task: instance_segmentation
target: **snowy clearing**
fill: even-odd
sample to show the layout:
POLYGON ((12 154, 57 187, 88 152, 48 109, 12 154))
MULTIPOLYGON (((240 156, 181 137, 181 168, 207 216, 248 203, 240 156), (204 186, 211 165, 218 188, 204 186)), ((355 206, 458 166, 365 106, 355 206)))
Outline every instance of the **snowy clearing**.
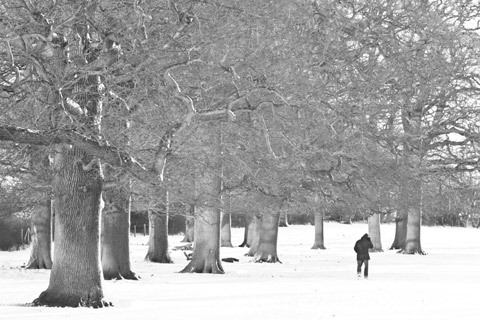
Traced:
MULTIPOLYGON (((221 256, 240 258, 238 263, 222 263, 227 274, 219 275, 178 273, 187 263, 182 251, 170 251, 175 263, 166 265, 147 262, 143 260, 147 250, 147 237, 141 236, 131 237, 131 250, 132 270, 142 277, 140 281, 104 281, 105 299, 114 303, 114 307, 101 309, 29 307, 25 304, 33 301, 48 286, 49 270, 26 270, 18 268, 28 260, 29 250, 14 252, 0 252, 0 319, 136 319, 263 319, 404 319, 478 319, 478 293, 480 289, 480 229, 422 227, 422 246, 428 255, 402 255, 388 249, 394 238, 394 225, 382 225, 382 242, 385 253, 371 253, 370 280, 357 280, 355 255, 353 248, 355 241, 368 231, 366 224, 345 225, 336 223, 325 223, 325 244, 328 250, 311 250, 314 238, 314 226, 292 226, 280 229, 278 251, 282 264, 258 264, 249 262, 250 258, 244 256, 248 248, 221 248, 221 256)), ((232 244, 237 245, 243 241, 243 229, 232 229, 232 244)), ((183 235, 169 237, 171 247, 179 245, 183 235)))

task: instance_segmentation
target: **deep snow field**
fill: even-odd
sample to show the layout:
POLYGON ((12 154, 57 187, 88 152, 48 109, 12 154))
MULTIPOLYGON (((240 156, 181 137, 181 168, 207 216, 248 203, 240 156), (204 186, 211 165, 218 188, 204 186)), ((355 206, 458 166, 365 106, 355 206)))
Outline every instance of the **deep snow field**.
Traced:
MULTIPOLYGON (((244 255, 248 248, 221 248, 221 256, 240 258, 240 263, 222 263, 226 273, 222 275, 178 273, 187 263, 182 251, 170 251, 175 264, 159 264, 143 261, 147 248, 147 237, 141 236, 131 237, 131 250, 132 270, 142 277, 139 281, 104 281, 105 299, 114 303, 114 307, 101 309, 30 307, 26 304, 32 302, 48 285, 50 271, 43 270, 26 270, 19 267, 28 261, 29 250, 14 252, 0 252, 0 319, 117 319, 180 319, 215 320, 220 319, 241 320, 272 319, 379 319, 383 320, 448 319, 480 319, 480 230, 444 227, 422 227, 422 246, 428 255, 402 255, 388 249, 394 238, 394 225, 382 225, 382 242, 385 253, 371 253, 369 280, 357 279, 355 255, 353 245, 368 229, 366 224, 345 225, 336 223, 325 223, 325 244, 328 250, 311 250, 314 238, 314 226, 293 226, 279 229, 278 252, 281 264, 253 263, 244 255)), ((237 245, 243 241, 243 229, 232 229, 232 244, 237 245)), ((171 248, 180 244, 183 235, 169 237, 171 248)))

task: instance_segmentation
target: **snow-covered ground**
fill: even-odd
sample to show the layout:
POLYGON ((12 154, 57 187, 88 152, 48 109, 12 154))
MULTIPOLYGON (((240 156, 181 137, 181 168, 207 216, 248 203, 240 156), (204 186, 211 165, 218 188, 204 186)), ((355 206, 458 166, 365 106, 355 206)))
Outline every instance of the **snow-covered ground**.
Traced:
MULTIPOLYGON (((131 237, 132 270, 141 276, 141 281, 104 281, 105 300, 113 302, 115 307, 102 309, 29 307, 25 305, 35 299, 48 286, 49 270, 25 270, 18 267, 28 260, 29 251, 0 252, 0 319, 103 319, 196 319, 201 320, 232 319, 298 319, 302 320, 325 319, 400 319, 404 320, 427 319, 480 319, 478 307, 480 287, 480 229, 422 227, 422 247, 429 255, 403 255, 387 250, 394 237, 394 225, 382 225, 382 241, 385 252, 371 254, 370 280, 357 280, 355 255, 353 249, 354 242, 368 230, 365 224, 344 225, 335 223, 325 223, 325 243, 328 250, 310 250, 314 237, 314 226, 292 226, 280 229, 278 251, 282 264, 259 264, 249 262, 245 248, 221 248, 221 256, 240 258, 239 263, 223 263, 226 273, 222 275, 196 274, 182 274, 178 273, 187 263, 182 251, 170 251, 175 263, 166 265, 147 262, 143 260, 147 250, 147 238, 142 236, 131 237)), ((232 242, 237 245, 243 241, 243 229, 232 229, 232 242)), ((181 244, 182 236, 171 236, 170 241, 171 247, 181 244)))

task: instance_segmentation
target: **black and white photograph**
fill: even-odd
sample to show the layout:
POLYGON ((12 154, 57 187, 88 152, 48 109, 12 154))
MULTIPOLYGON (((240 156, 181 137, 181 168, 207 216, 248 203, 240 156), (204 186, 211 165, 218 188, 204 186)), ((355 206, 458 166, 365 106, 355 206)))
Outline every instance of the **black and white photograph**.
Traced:
POLYGON ((480 0, 0 0, 0 320, 46 319, 97 320, 169 319, 230 320, 477 320, 480 316, 477 304, 480 283, 480 0))

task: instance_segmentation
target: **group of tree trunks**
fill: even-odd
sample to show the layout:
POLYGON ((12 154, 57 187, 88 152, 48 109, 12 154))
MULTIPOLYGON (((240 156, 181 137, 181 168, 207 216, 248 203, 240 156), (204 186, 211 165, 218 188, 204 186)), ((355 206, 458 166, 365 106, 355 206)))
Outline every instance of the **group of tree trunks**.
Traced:
MULTIPOLYGON (((179 1, 167 1, 143 14, 142 2, 81 1, 49 2, 14 1, 9 6, 2 4, 2 38, 3 56, 1 90, 2 99, 25 113, 38 113, 30 123, 21 116, 1 115, 2 122, 16 119, 18 127, 0 126, 0 139, 20 144, 48 146, 53 155, 52 194, 45 195, 45 207, 39 206, 32 216, 32 251, 27 268, 52 268, 49 287, 34 301, 33 305, 101 307, 111 305, 103 298, 102 283, 103 279, 138 279, 129 264, 129 213, 131 204, 129 183, 118 181, 113 189, 106 186, 104 174, 109 178, 107 166, 120 168, 153 187, 164 205, 149 208, 149 245, 146 259, 153 262, 172 263, 168 250, 168 193, 162 189, 167 158, 172 152, 172 140, 194 122, 196 145, 190 152, 208 156, 197 158, 193 174, 199 182, 194 191, 195 200, 186 223, 185 241, 195 243, 192 258, 182 272, 223 273, 220 255, 220 246, 232 246, 229 227, 229 194, 222 189, 224 170, 222 143, 222 126, 211 119, 233 122, 237 113, 251 115, 263 106, 274 109, 281 105, 300 109, 308 105, 327 105, 332 111, 334 121, 352 129, 370 126, 372 131, 358 132, 360 136, 391 137, 402 131, 402 141, 388 140, 384 144, 393 144, 406 178, 399 188, 395 239, 391 247, 407 254, 423 253, 420 242, 424 164, 430 146, 434 151, 439 135, 460 134, 469 142, 469 131, 462 132, 463 123, 450 117, 444 124, 445 108, 467 98, 452 100, 462 91, 479 91, 464 85, 473 74, 465 75, 462 70, 473 69, 464 61, 439 60, 439 64, 448 63, 448 67, 416 71, 417 67, 431 62, 429 52, 446 51, 465 55, 465 61, 473 59, 467 47, 427 47, 433 43, 449 43, 462 33, 446 33, 454 24, 434 33, 441 25, 436 19, 447 13, 428 9, 429 1, 420 1, 415 10, 404 11, 402 5, 364 7, 360 16, 350 19, 350 8, 337 9, 333 4, 314 1, 296 18, 307 19, 294 26, 277 24, 279 18, 289 17, 289 24, 296 20, 290 5, 273 20, 256 20, 229 6, 192 2, 191 8, 183 12, 179 1), (159 135, 155 152, 138 162, 127 153, 129 137, 105 138, 103 126, 104 107, 126 109, 118 127, 127 128, 122 121, 131 116, 130 99, 140 108, 152 107, 144 97, 156 93, 154 107, 171 106, 163 120, 169 125, 151 124, 152 136, 159 135), (197 20, 207 25, 219 20, 209 16, 214 8, 236 12, 231 15, 220 13, 232 21, 241 16, 240 23, 229 26, 243 34, 246 16, 257 34, 243 43, 235 42, 225 50, 224 42, 205 45, 203 31, 188 28, 197 20), (235 68, 254 63, 233 50, 253 44, 252 56, 258 54, 272 56, 271 49, 290 42, 275 53, 275 58, 261 61, 275 86, 264 76, 247 85, 242 84, 235 68), (200 91, 202 86, 222 87, 225 83, 208 83, 207 78, 216 79, 219 72, 203 75, 197 71, 214 66, 226 77, 233 91, 200 91), (288 58, 295 49, 323 52, 320 59, 308 54, 312 61, 289 60, 283 65, 272 63, 288 58), (174 68, 197 64, 203 67, 177 82, 174 68), (342 109, 353 109, 350 99, 365 113, 360 121, 349 113, 344 123, 342 109), (425 115, 444 126, 425 132, 425 115), (283 82, 282 69, 297 74, 301 80, 283 82), (425 16, 436 23, 425 29, 414 23, 425 16), (378 79, 387 69, 397 72, 382 83, 368 82, 378 79), (278 27, 288 31, 282 41, 270 36, 278 27), (303 92, 307 75, 311 73, 313 92, 303 92), (198 4, 204 10, 203 21, 190 12, 198 4), (288 102, 275 88, 287 87, 292 97, 288 102), (128 46, 123 64, 114 65, 121 55, 121 45, 128 46), (145 22, 158 14, 151 28, 149 43, 145 22), (213 99, 201 99, 202 94, 221 97, 212 110, 213 99), (405 23, 389 19, 372 23, 383 16, 396 17, 405 23), (392 96, 391 100, 375 105, 380 96, 392 96), (50 256, 52 233, 55 237, 53 262, 50 256), (391 119, 383 118, 375 122, 375 115, 390 115, 391 119), (150 62, 154 71, 141 73, 150 62), (436 69, 451 70, 451 74, 435 73, 436 69), (318 39, 309 45, 295 41, 318 39), (392 52, 380 55, 380 45, 392 52), (376 132, 382 125, 392 132, 376 132), (309 18, 303 13, 314 10, 309 18), (373 23, 376 29, 363 27, 373 23), (345 97, 345 106, 337 102, 345 97), (390 105, 392 110, 378 109, 390 105), (112 88, 126 91, 118 94, 112 88), (52 229, 51 213, 55 216, 52 229), (155 84, 147 88, 147 81, 155 84)), ((282 206, 287 196, 250 184, 250 191, 268 199, 269 206, 247 213, 243 246, 250 247, 247 254, 256 262, 279 262, 277 251, 278 227, 282 222, 282 206)), ((262 128, 258 130, 268 155, 260 160, 272 166, 279 164, 277 153, 292 149, 276 150, 274 134, 269 135, 267 113, 256 117, 262 128)), ((381 252, 380 215, 376 213, 367 219, 374 249, 381 252)), ((315 216, 315 239, 312 249, 325 249, 322 207, 315 216)), ((342 153, 346 150, 320 149, 311 154, 342 153)), ((292 146, 300 150, 299 144, 279 130, 292 146)), ((334 185, 333 168, 325 171, 334 185)), ((330 117, 328 109, 317 118, 330 117)), ((223 21, 217 32, 226 31, 223 21)), ((439 144, 455 144, 447 139, 439 144)), ((32 170, 39 172, 40 168, 32 165, 32 170)), ((316 149, 313 144, 304 149, 316 149)), ((353 154, 350 158, 364 158, 353 154)), ((317 121, 312 127, 321 127, 317 121)))

